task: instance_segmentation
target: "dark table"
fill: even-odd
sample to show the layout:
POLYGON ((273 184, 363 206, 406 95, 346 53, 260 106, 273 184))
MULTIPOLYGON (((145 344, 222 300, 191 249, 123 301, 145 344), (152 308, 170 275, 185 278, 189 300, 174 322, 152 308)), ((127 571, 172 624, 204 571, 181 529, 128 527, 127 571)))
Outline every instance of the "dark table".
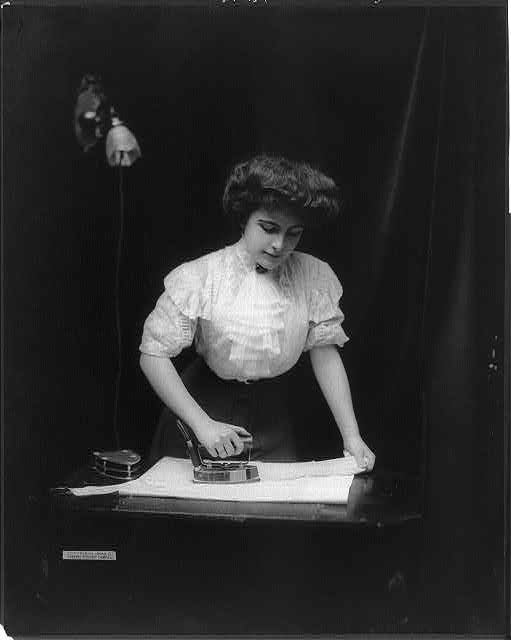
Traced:
MULTIPOLYGON (((48 523, 49 578, 48 582, 49 626, 78 633, 203 633, 214 634, 395 632, 412 631, 420 577, 422 538, 422 494, 420 477, 380 470, 354 477, 347 504, 244 503, 110 495, 79 498, 59 490, 51 493, 48 523), (116 561, 83 561, 63 560, 63 551, 114 551, 116 561)), ((66 481, 68 486, 108 483, 91 469, 83 468, 66 481)))
MULTIPOLYGON (((407 475, 385 471, 376 471, 355 476, 350 490, 347 504, 301 503, 246 503, 204 500, 121 495, 117 493, 100 496, 77 497, 64 490, 52 490, 52 501, 55 507, 66 510, 94 513, 100 512, 123 515, 161 515, 179 518, 233 520, 240 522, 252 520, 276 520, 324 523, 331 523, 344 526, 390 526, 422 518, 422 489, 420 476, 407 475)), ((106 479, 92 468, 84 467, 66 479, 62 486, 78 486, 116 484, 110 479, 106 479)))

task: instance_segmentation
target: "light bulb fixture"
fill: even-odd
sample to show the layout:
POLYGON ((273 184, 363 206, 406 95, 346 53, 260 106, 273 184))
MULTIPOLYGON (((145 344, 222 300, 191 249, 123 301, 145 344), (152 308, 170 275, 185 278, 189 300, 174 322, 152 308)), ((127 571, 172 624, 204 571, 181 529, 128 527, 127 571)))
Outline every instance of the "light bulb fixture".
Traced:
POLYGON ((134 135, 120 118, 115 108, 110 102, 103 88, 101 78, 94 74, 86 74, 82 79, 78 89, 74 113, 74 129, 76 138, 84 152, 89 152, 101 139, 106 138, 105 145, 106 156, 109 166, 115 166, 130 167, 141 155, 140 147, 134 135))
POLYGON ((130 167, 141 155, 141 150, 135 137, 119 118, 114 116, 112 119, 112 126, 106 137, 106 155, 109 166, 123 166, 130 167))

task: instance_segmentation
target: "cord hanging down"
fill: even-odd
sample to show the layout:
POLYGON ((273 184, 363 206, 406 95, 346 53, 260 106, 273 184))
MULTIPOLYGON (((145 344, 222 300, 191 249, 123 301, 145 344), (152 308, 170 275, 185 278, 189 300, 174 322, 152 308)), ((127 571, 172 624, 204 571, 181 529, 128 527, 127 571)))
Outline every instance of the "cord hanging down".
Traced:
POLYGON ((120 163, 118 168, 119 186, 119 229, 116 258, 115 279, 115 291, 114 295, 115 309, 115 320, 117 343, 117 370, 114 395, 113 424, 113 431, 116 447, 120 449, 119 413, 120 392, 123 366, 122 343, 121 315, 120 310, 120 275, 123 249, 125 208, 124 203, 124 176, 122 163, 120 163))

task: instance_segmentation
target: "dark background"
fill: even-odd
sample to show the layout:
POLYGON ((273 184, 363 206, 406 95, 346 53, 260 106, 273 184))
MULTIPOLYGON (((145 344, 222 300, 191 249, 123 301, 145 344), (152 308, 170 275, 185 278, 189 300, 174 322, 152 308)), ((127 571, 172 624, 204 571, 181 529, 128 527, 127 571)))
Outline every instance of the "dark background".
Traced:
MULTIPOLYGON (((4 11, 4 207, 3 221, 5 545, 21 549, 5 578, 11 605, 32 594, 40 568, 39 540, 40 500, 50 487, 85 461, 90 449, 114 447, 113 402, 118 361, 115 322, 114 288, 119 219, 118 173, 107 166, 102 145, 84 156, 73 137, 72 116, 76 90, 84 72, 100 73, 110 97, 139 140, 143 158, 125 172, 125 230, 121 269, 122 370, 119 427, 122 445, 146 452, 161 405, 137 368, 142 324, 162 289, 162 279, 176 264, 233 240, 219 207, 224 183, 232 163, 259 151, 277 152, 316 163, 343 185, 346 203, 343 217, 328 232, 307 234, 300 248, 330 262, 344 286, 345 328, 351 340, 342 351, 361 428, 382 469, 423 473, 426 550, 424 584, 430 587, 431 630, 499 632, 504 624, 505 481, 509 335, 506 331, 504 291, 507 196, 507 30, 505 5, 462 7, 366 7, 336 3, 313 9, 298 6, 236 5, 229 3, 205 6, 128 8, 12 7, 4 11)), ((311 422, 310 446, 313 453, 336 456, 340 444, 304 359, 301 373, 311 422)))

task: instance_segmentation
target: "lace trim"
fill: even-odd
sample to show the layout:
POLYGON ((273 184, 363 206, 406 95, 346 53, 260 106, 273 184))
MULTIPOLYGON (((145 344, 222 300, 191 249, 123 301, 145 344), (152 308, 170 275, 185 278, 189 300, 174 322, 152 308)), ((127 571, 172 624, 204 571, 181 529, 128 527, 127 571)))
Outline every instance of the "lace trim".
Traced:
POLYGON ((174 357, 184 349, 192 344, 196 328, 197 322, 182 314, 166 291, 160 297, 154 309, 147 318, 144 325, 140 351, 152 355, 174 357), (169 331, 169 326, 174 329, 169 331))
POLYGON ((182 314, 193 320, 200 318, 210 320, 212 315, 212 297, 211 293, 214 285, 212 272, 205 263, 202 270, 200 264, 186 263, 171 271, 164 280, 165 289, 167 294, 182 314))
POLYGON ((275 286, 274 281, 252 269, 249 273, 245 274, 236 294, 230 300, 226 300, 220 305, 222 309, 222 322, 226 336, 231 343, 229 361, 238 367, 242 367, 248 376, 255 372, 270 374, 269 362, 275 357, 281 354, 281 334, 285 327, 283 318, 287 305, 283 303, 282 298, 275 286), (261 371, 262 360, 265 362, 261 371))
POLYGON ((339 318, 334 318, 328 321, 325 321, 317 325, 311 327, 309 331, 304 349, 305 352, 317 346, 324 346, 330 344, 335 344, 342 348, 345 343, 349 341, 349 338, 344 331, 341 325, 343 319, 339 318))

